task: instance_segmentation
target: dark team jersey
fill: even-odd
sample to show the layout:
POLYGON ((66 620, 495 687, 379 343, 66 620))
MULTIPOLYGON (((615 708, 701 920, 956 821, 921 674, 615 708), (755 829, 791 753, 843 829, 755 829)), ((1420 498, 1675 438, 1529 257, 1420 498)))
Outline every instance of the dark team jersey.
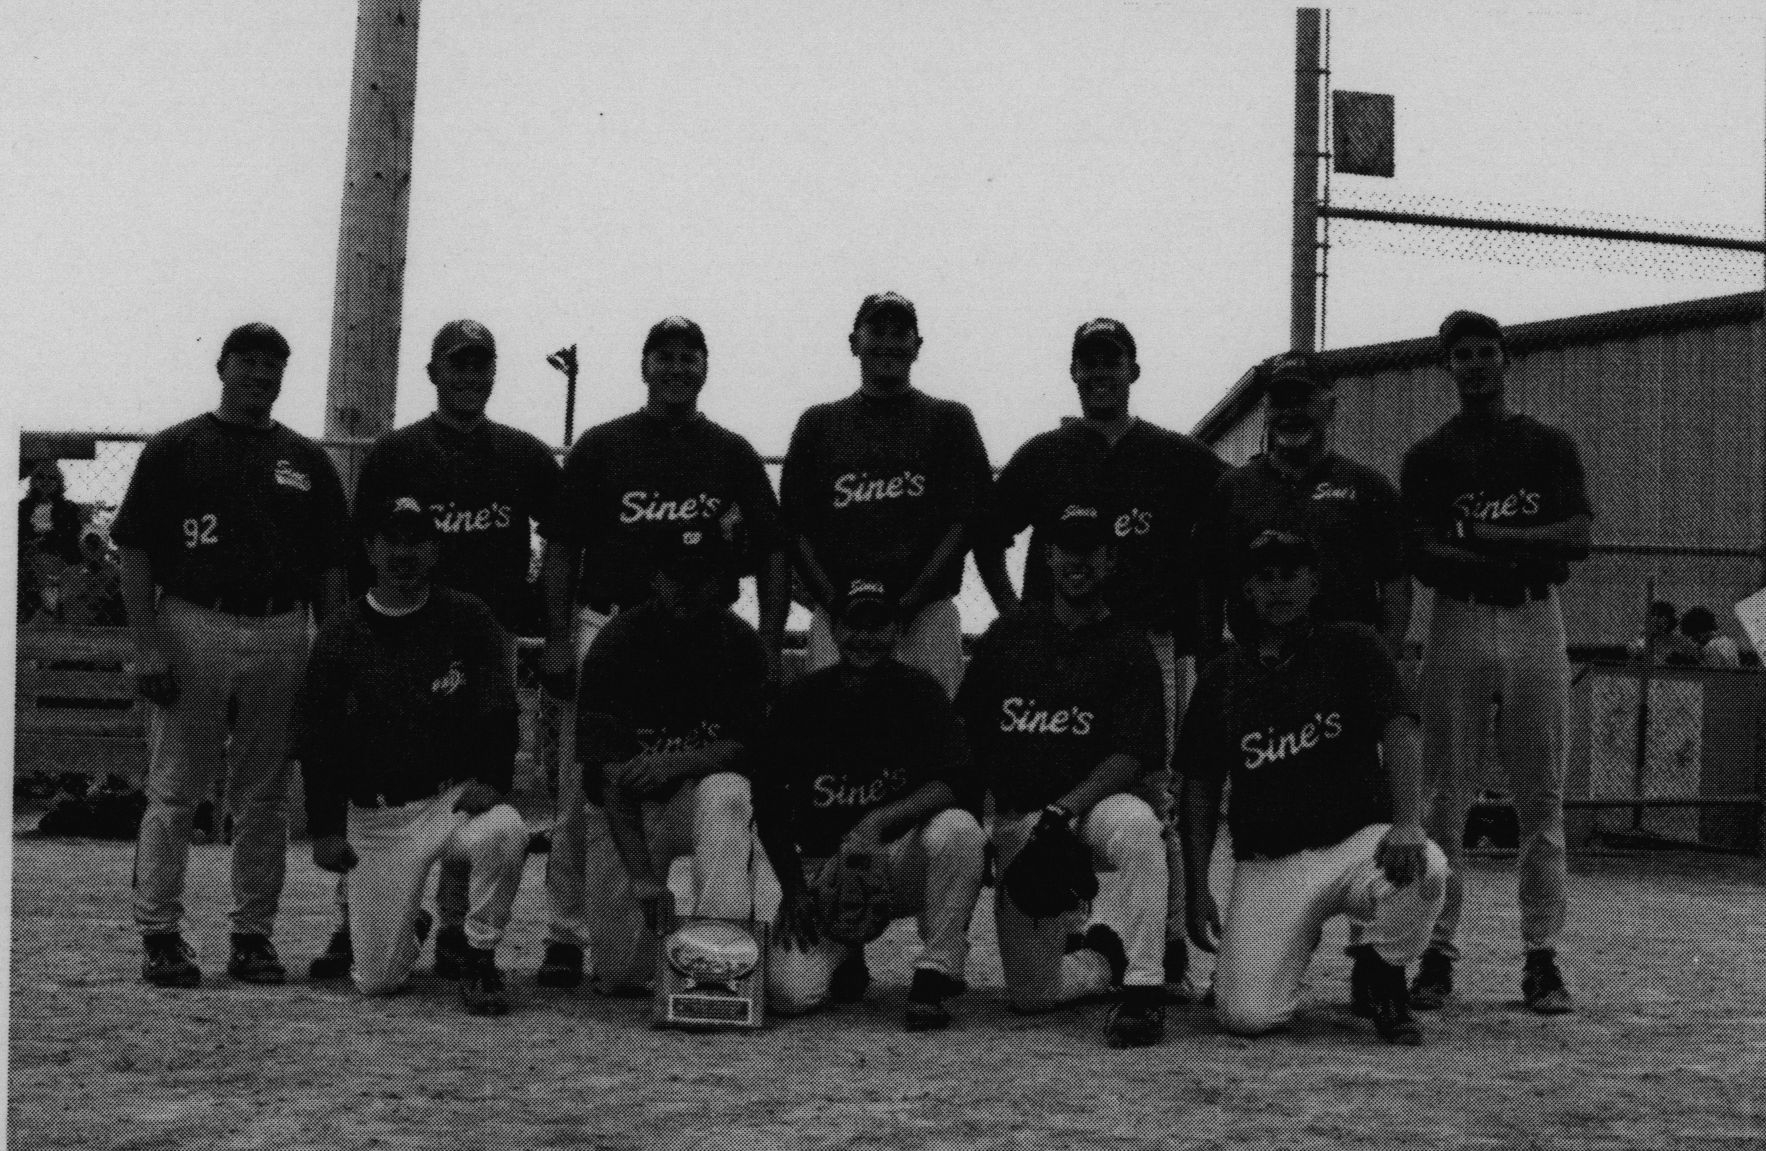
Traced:
MULTIPOLYGON (((1197 636, 1195 568, 1191 545, 1192 530, 1225 466, 1211 450, 1189 436, 1136 420, 1112 447, 1102 433, 1081 419, 1067 418, 1059 428, 1027 440, 1001 472, 995 485, 991 522, 998 546, 1006 547, 1024 527, 1053 520, 1073 500, 1103 495, 1118 512, 1114 524, 1119 564, 1103 593, 1115 616, 1153 631, 1172 632, 1177 653, 1193 652, 1197 636)), ((1026 598, 1047 599, 1053 592, 1046 558, 1033 533, 1027 554, 1023 588, 1026 598)))
MULTIPOLYGON (((358 512, 390 498, 413 493, 426 499, 442 539, 441 558, 433 574, 434 581, 471 593, 483 599, 506 630, 520 631, 527 612, 532 522, 544 519, 557 493, 560 469, 549 448, 531 434, 487 420, 467 433, 431 416, 378 438, 362 464, 354 505, 358 512)), ((357 546, 353 573, 356 588, 364 591, 374 580, 363 549, 357 546)))
POLYGON ((1381 585, 1403 577, 1403 530, 1396 487, 1381 473, 1329 451, 1304 473, 1290 479, 1262 453, 1219 478, 1196 532, 1197 551, 1211 586, 1223 589, 1230 603, 1240 599, 1234 560, 1262 530, 1281 530, 1310 538, 1318 553, 1319 592, 1313 604, 1312 617, 1320 621, 1355 621, 1378 627, 1381 623, 1381 585))
POLYGON ((663 532, 679 532, 691 526, 717 524, 736 543, 744 575, 755 572, 765 555, 783 549, 776 498, 758 454, 747 440, 701 415, 674 426, 644 408, 589 430, 572 448, 564 464, 562 484, 551 515, 541 520, 541 533, 548 541, 583 550, 583 574, 578 586, 579 603, 633 607, 649 598, 654 540, 663 532))
MULTIPOLYGON (((1509 527, 1531 527, 1557 523, 1579 514, 1593 514, 1587 495, 1583 467, 1575 442, 1563 431, 1516 412, 1490 425, 1455 415, 1405 454, 1400 483, 1404 513, 1415 538, 1436 537, 1458 517, 1509 527)), ((1510 594, 1530 585, 1563 583, 1569 576, 1568 564, 1560 560, 1523 560, 1501 586, 1491 586, 1491 577, 1476 569, 1429 557, 1419 548, 1412 548, 1412 571, 1421 583, 1454 594, 1510 594)))
POLYGON ((1339 842, 1364 827, 1391 819, 1390 791, 1379 748, 1387 725, 1397 716, 1417 714, 1392 658, 1376 632, 1361 623, 1319 624, 1280 667, 1264 667, 1251 647, 1237 644, 1205 668, 1190 702, 1173 761, 1182 771, 1199 778, 1232 780, 1228 819, 1237 858, 1278 857, 1339 842))
POLYGON ((145 445, 110 533, 117 544, 147 552, 155 583, 167 593, 193 603, 211 605, 223 598, 240 602, 316 599, 318 575, 345 562, 346 506, 340 482, 328 456, 317 444, 277 423, 266 429, 241 426, 206 413, 155 434, 145 445))
POLYGON ((746 622, 723 608, 697 620, 679 621, 653 601, 616 615, 601 631, 585 656, 580 683, 576 749, 588 798, 599 803, 602 766, 641 754, 694 749, 725 740, 734 740, 752 752, 761 733, 765 707, 766 658, 757 633, 746 622))
MULTIPOLYGON (((781 474, 781 502, 789 531, 807 539, 833 587, 844 588, 853 578, 870 578, 904 591, 913 585, 952 526, 971 523, 981 513, 992 471, 972 414, 965 405, 910 389, 898 396, 879 398, 860 393, 806 410, 795 428, 781 474)), ((961 547, 925 589, 930 598, 953 597, 960 588, 966 550, 961 547)))
POLYGON ((755 817, 763 826, 777 826, 811 859, 832 855, 848 831, 869 812, 896 801, 928 783, 943 780, 959 792, 964 750, 954 715, 939 683, 927 674, 890 659, 857 680, 837 665, 799 678, 787 688, 772 713, 762 754, 756 758, 755 817))
POLYGON ((1052 802, 1090 774, 1103 761, 1119 753, 1136 758, 1141 775, 1162 767, 1165 742, 1163 678, 1143 628, 1113 618, 1071 629, 1059 619, 1050 603, 1032 601, 997 619, 978 640, 956 700, 980 783, 992 791, 999 812, 1029 812, 1052 802))
POLYGON ((309 823, 316 837, 344 830, 346 800, 366 806, 382 802, 400 805, 435 793, 447 783, 478 779, 502 793, 510 788, 517 741, 515 688, 504 658, 500 631, 488 608, 476 597, 437 585, 422 608, 403 616, 386 616, 359 596, 326 621, 319 631, 290 720, 292 755, 300 761, 305 781, 309 823))

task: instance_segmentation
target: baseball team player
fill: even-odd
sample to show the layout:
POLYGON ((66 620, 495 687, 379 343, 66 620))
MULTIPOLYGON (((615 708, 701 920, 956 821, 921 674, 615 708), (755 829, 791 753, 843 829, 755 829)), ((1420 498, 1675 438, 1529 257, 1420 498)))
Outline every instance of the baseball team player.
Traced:
POLYGON ((856 854, 883 862, 896 913, 917 915, 921 945, 907 999, 905 1023, 910 1031, 943 1028, 952 1020, 944 1001, 964 990, 969 927, 983 882, 985 836, 974 814, 958 805, 956 781, 966 762, 962 736, 942 687, 927 673, 900 663, 893 655, 899 629, 894 602, 881 582, 857 578, 837 601, 830 621, 841 662, 790 683, 774 710, 756 785, 755 809, 758 831, 784 891, 768 964, 769 1004, 781 1013, 794 1014, 861 998, 870 980, 862 947, 823 937, 810 880, 831 857, 856 854))
POLYGON ((1163 695, 1159 668, 1142 626, 1115 619, 1101 593, 1115 563, 1114 514, 1097 501, 1071 504, 1037 530, 1053 582, 1048 600, 1030 600, 993 622, 977 643, 956 701, 980 780, 993 797, 996 813, 993 835, 1002 875, 1042 821, 1067 825, 1089 846, 1098 869, 1119 872, 1123 892, 1118 923, 1097 922, 1071 941, 1069 918, 1030 919, 996 886, 996 924, 1007 995, 1015 1010, 1034 1012, 1117 989, 1106 1037, 1116 1046, 1156 1044, 1164 1034, 1164 955, 1168 873, 1162 820, 1136 790, 1145 774, 1158 768, 1164 753, 1163 695))
POLYGON ((472 1014, 502 1015, 509 1006, 495 954, 520 885, 529 836, 521 815, 507 802, 519 734, 514 684, 502 629, 481 599, 430 581, 442 550, 428 495, 402 495, 362 505, 357 510, 377 582, 322 626, 295 705, 292 742, 303 769, 315 865, 350 877, 350 929, 354 985, 365 995, 391 994, 404 984, 422 943, 420 902, 430 873, 440 859, 469 859, 471 888, 463 928, 469 943, 459 961, 459 993, 472 1014))
POLYGON ((955 401, 929 396, 911 384, 911 371, 923 343, 913 303, 897 293, 867 295, 856 314, 848 345, 859 362, 860 386, 854 395, 807 409, 795 427, 781 473, 780 494, 785 521, 795 540, 797 569, 813 607, 807 662, 810 671, 834 665, 840 657, 831 633, 829 611, 840 590, 856 578, 877 578, 899 593, 901 632, 896 658, 930 673, 953 695, 963 671, 961 620, 952 598, 960 590, 970 527, 981 513, 992 477, 986 451, 969 408, 955 401))
POLYGON ((1395 485, 1380 472, 1334 452, 1329 441, 1338 401, 1332 376, 1308 354, 1289 353, 1266 360, 1258 369, 1266 399, 1265 450, 1220 478, 1197 527, 1197 551, 1202 563, 1204 651, 1218 654, 1224 641, 1223 622, 1232 622, 1236 632, 1246 619, 1234 570, 1246 544, 1271 528, 1303 536, 1317 548, 1319 590, 1310 615, 1319 622, 1359 622, 1378 630, 1396 659, 1401 657, 1411 611, 1411 582, 1403 561, 1404 527, 1395 485))
POLYGON ((1522 988, 1527 1005, 1546 1015, 1574 1009, 1555 954, 1566 911, 1563 790, 1569 669, 1558 587, 1588 551, 1592 513, 1577 445, 1566 433, 1509 408, 1506 398, 1507 354, 1502 326, 1486 315, 1456 310, 1439 327, 1440 350, 1457 389, 1461 410, 1406 453, 1399 484, 1411 540, 1407 553, 1415 578, 1434 590, 1434 605, 1419 678, 1431 835, 1445 848, 1452 870, 1444 909, 1411 991, 1414 1007, 1437 1008, 1452 994, 1455 939, 1462 899, 1462 842, 1472 783, 1483 754, 1493 695, 1501 699, 1500 755, 1510 777, 1518 826, 1519 907, 1525 954, 1522 988))
MULTIPOLYGON (((495 384, 497 353, 492 332, 470 319, 447 322, 435 333, 427 372, 436 390, 437 407, 430 416, 378 438, 362 463, 355 496, 356 508, 373 507, 402 492, 425 492, 440 536, 441 553, 432 577, 434 582, 474 594, 486 604, 499 624, 512 677, 517 653, 515 640, 527 612, 532 524, 544 518, 558 489, 559 467, 550 450, 533 435, 486 418, 485 409, 495 384)), ((457 977, 468 943, 462 926, 469 904, 469 864, 449 858, 440 865, 437 886, 436 974, 457 977)), ((312 978, 339 978, 348 975, 351 959, 346 880, 339 883, 340 923, 326 949, 308 969, 312 978)), ((358 575, 358 588, 365 590, 374 577, 370 567, 358 575)))
MULTIPOLYGON (((733 602, 738 575, 755 574, 760 604, 760 629, 769 677, 775 681, 789 597, 789 569, 775 495, 760 458, 748 441, 707 418, 698 408, 708 369, 706 340, 698 323, 675 315, 653 325, 645 340, 640 364, 648 398, 642 409, 589 430, 570 450, 554 510, 539 526, 547 545, 543 571, 549 629, 540 664, 548 692, 569 698, 571 676, 608 619, 651 598, 654 541, 689 530, 718 531, 738 544, 737 563, 728 576, 724 602, 733 602)), ((585 817, 574 725, 565 721, 559 734, 557 818, 546 870, 550 920, 546 953, 535 979, 543 986, 572 988, 583 980, 583 946, 592 934, 584 897, 585 817)))
POLYGON ((111 529, 119 554, 138 690, 149 703, 150 763, 134 868, 133 905, 144 948, 143 978, 158 986, 195 986, 202 973, 181 933, 185 873, 193 813, 224 770, 233 822, 230 976, 251 983, 280 983, 286 975, 271 940, 283 882, 287 833, 285 731, 289 702, 306 662, 309 612, 323 619, 342 599, 346 507, 341 485, 329 458, 317 445, 271 418, 291 348, 269 324, 251 322, 228 333, 216 362, 222 390, 214 411, 174 425, 149 439, 111 529))
MULTIPOLYGON (((1109 492, 1119 511, 1112 523, 1119 558, 1102 594, 1117 620, 1143 626, 1163 674, 1167 723, 1165 756, 1148 776, 1148 798, 1170 823, 1170 751, 1192 680, 1198 634, 1192 532, 1225 466, 1212 451, 1189 436, 1153 425, 1130 414, 1130 390, 1140 377, 1136 343, 1126 324, 1102 317, 1080 325, 1073 336, 1070 370, 1083 414, 1027 441, 1001 471, 995 483, 990 528, 976 545, 976 565, 998 611, 1006 612, 1018 603, 1005 568, 1004 552, 1022 529, 1051 519, 1085 493, 1109 492)), ((1166 982, 1175 988, 1183 986, 1189 965, 1183 932, 1181 853, 1174 833, 1166 841, 1171 882, 1167 913, 1166 982)), ((1023 592, 1025 599, 1048 599, 1053 577, 1033 531, 1027 550, 1023 592)))
POLYGON ((1413 705, 1388 648, 1365 624, 1315 621, 1310 610, 1323 581, 1317 552, 1305 536, 1268 529, 1240 549, 1236 564, 1247 613, 1234 646, 1204 670, 1180 737, 1191 938, 1202 948, 1218 951, 1215 981, 1216 1014, 1224 1028, 1252 1036, 1285 1025, 1295 1013, 1300 985, 1325 921, 1342 913, 1360 928, 1352 948, 1354 994, 1389 1043, 1416 1044, 1422 1036, 1408 1005, 1404 967, 1423 951, 1445 895, 1447 861, 1421 828, 1417 725, 1413 705), (1223 932, 1207 878, 1224 782, 1231 778, 1229 813, 1235 863, 1223 932))
POLYGON ((767 657, 756 631, 727 608, 727 585, 738 559, 714 523, 662 532, 652 543, 652 598, 611 618, 591 645, 581 670, 576 748, 585 791, 586 888, 595 894, 588 908, 596 987, 605 994, 644 994, 655 972, 655 934, 674 909, 667 876, 675 858, 693 859, 693 915, 753 919, 776 897, 777 886, 752 833, 751 759, 762 732, 767 691, 767 657))

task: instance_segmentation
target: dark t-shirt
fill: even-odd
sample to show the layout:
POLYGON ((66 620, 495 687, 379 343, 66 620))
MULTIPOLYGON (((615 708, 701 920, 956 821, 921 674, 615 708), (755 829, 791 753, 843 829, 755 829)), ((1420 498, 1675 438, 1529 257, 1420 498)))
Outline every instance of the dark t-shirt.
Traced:
MULTIPOLYGON (((602 766, 642 753, 686 750, 732 739, 752 751, 760 736, 764 717, 766 670, 765 652, 753 627, 723 608, 697 620, 679 621, 654 601, 618 614, 603 627, 584 659, 579 696, 576 751, 588 799, 599 803, 602 766)), ((730 769, 746 770, 740 762, 730 769)))
MULTIPOLYGON (((1400 482, 1404 512, 1414 539, 1436 537, 1457 517, 1509 527, 1533 527, 1557 523, 1579 514, 1593 514, 1586 491, 1583 466, 1575 443, 1565 432, 1517 412, 1489 425, 1456 415, 1406 452, 1400 482)), ((1418 547, 1411 549, 1412 572, 1422 584, 1460 595, 1470 592, 1508 594, 1530 585, 1563 583, 1570 573, 1562 560, 1524 560, 1501 586, 1492 586, 1490 576, 1450 561, 1432 559, 1418 547)))
POLYGON ((738 546, 741 573, 753 574, 766 555, 785 547, 778 520, 778 503, 758 454, 747 440, 701 415, 675 426, 643 409, 588 430, 573 446, 564 464, 562 484, 551 515, 541 520, 540 532, 548 541, 583 550, 583 572, 576 595, 580 604, 635 606, 650 598, 653 542, 660 532, 716 523, 738 546))
POLYGON ((963 760, 961 736, 942 687, 928 675, 890 659, 855 681, 837 665, 794 680, 774 709, 756 772, 755 804, 757 822, 778 824, 808 858, 832 856, 848 831, 868 813, 940 779, 961 792, 958 776, 963 760))
POLYGON ((1136 758, 1141 775, 1161 768, 1165 754, 1163 677, 1143 628, 1111 618, 1074 629, 1065 626, 1048 602, 1032 601, 995 620, 977 642, 955 702, 974 758, 978 783, 992 791, 1000 812, 1027 813, 1054 801, 1118 752, 1136 758))
MULTIPOLYGON (((973 523, 982 510, 992 471, 971 411, 963 404, 910 389, 898 397, 879 398, 860 393, 806 410, 795 428, 781 474, 781 503, 788 530, 807 539, 834 588, 844 588, 853 578, 879 579, 889 588, 905 592, 917 579, 952 525, 973 523)), ((960 589, 966 548, 960 548, 926 588, 930 598, 949 598, 960 589)))
MULTIPOLYGON (((431 416, 378 438, 363 463, 354 502, 358 513, 384 499, 410 494, 425 497, 442 536, 441 559, 432 577, 436 582, 472 593, 485 601, 506 631, 532 631, 528 578, 532 548, 531 522, 545 519, 559 486, 559 467, 549 448, 531 434, 488 420, 465 433, 431 416)), ((353 573, 357 589, 364 590, 374 581, 359 543, 353 573)))
MULTIPOLYGON (((1192 530, 1225 466, 1213 452, 1191 437, 1136 420, 1112 447, 1103 434, 1082 420, 1069 418, 1058 429, 1035 436, 1017 451, 998 477, 994 490, 991 525, 997 544, 1006 548, 1024 527, 1054 520, 1069 502, 1102 494, 1119 511, 1114 524, 1119 566, 1103 592, 1115 616, 1153 631, 1171 631, 1178 654, 1193 652, 1197 635, 1195 568, 1191 545, 1192 530)), ((1053 593, 1046 558, 1033 533, 1027 555, 1023 591, 1025 598, 1046 599, 1053 593)))
POLYGON ((1237 644, 1205 668, 1189 705, 1173 761, 1184 773, 1215 780, 1230 777, 1229 823, 1237 858, 1278 857, 1339 842, 1364 827, 1391 819, 1390 791, 1379 747, 1387 725, 1394 717, 1417 714, 1386 646, 1372 629, 1357 623, 1320 624, 1284 664, 1265 668, 1252 648, 1237 644))
POLYGON ((319 631, 290 720, 292 755, 303 764, 310 826, 315 837, 344 830, 346 800, 369 806, 381 795, 395 805, 435 793, 447 781, 481 780, 502 793, 511 786, 517 738, 515 695, 497 625, 487 607, 475 596, 434 585, 424 606, 406 616, 385 616, 360 596, 328 619, 319 631))
POLYGON ((264 430, 230 423, 205 413, 152 436, 142 452, 110 533, 115 543, 147 552, 155 583, 168 593, 193 603, 210 605, 225 596, 239 601, 316 599, 318 575, 344 564, 347 510, 340 482, 327 454, 315 443, 277 423, 264 430))
POLYGON ((1319 554, 1319 591, 1313 606, 1313 618, 1320 621, 1351 621, 1381 626, 1381 586, 1404 575, 1403 532, 1396 487, 1381 473, 1331 452, 1326 454, 1311 468, 1294 479, 1282 474, 1264 453, 1220 477, 1197 529, 1196 544, 1210 585, 1223 589, 1229 603, 1240 599, 1234 560, 1262 530, 1282 530, 1310 538, 1319 554))

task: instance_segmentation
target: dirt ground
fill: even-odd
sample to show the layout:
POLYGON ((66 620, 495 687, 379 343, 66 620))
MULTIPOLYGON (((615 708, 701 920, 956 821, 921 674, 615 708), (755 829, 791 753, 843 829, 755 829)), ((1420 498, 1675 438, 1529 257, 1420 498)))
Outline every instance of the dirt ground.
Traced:
MULTIPOLYGON (((1312 973, 1308 1007, 1289 1033, 1249 1042, 1218 1033, 1204 1008, 1174 1008, 1163 1046, 1123 1053, 1101 1045, 1101 1005, 1030 1019, 1005 1010, 986 906, 975 923, 976 956, 955 1029, 911 1036, 900 1029, 912 924, 900 923, 870 950, 876 981, 867 1002, 754 1034, 690 1035, 649 1029, 647 1003, 536 989, 530 978, 542 952, 543 857, 532 857, 502 961, 514 971, 515 1012, 503 1020, 465 1017, 450 985, 426 976, 399 998, 364 1002, 344 987, 295 981, 277 990, 230 984, 224 976, 224 847, 194 848, 189 896, 206 979, 200 989, 164 992, 138 982, 138 942, 127 915, 130 845, 21 837, 15 841, 8 1140, 14 1148, 719 1148, 929 1148, 1342 1147, 1763 1148, 1766 1140, 1766 870, 1761 861, 1659 856, 1577 862, 1566 951, 1580 1013, 1546 1020, 1519 1008, 1512 880, 1503 863, 1482 862, 1471 876, 1461 1002, 1429 1020, 1424 1048, 1387 1048, 1347 1011, 1341 925, 1329 930, 1312 973)), ((304 844, 293 847, 278 943, 292 971, 301 972, 329 929, 330 878, 313 869, 304 844)))

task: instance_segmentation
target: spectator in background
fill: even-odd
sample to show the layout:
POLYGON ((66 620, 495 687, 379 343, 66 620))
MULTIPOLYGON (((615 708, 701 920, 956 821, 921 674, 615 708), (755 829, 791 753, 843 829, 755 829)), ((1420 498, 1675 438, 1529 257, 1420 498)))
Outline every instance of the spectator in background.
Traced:
POLYGON ((64 570, 57 581, 58 595, 53 617, 54 622, 72 626, 123 626, 126 622, 121 591, 120 567, 107 541, 97 528, 88 528, 79 536, 80 561, 64 570))
POLYGON ((1676 629, 1679 617, 1674 603, 1658 600, 1650 603, 1644 634, 1629 643, 1628 652, 1631 659, 1656 664, 1674 664, 1687 665, 1700 663, 1698 646, 1676 629))
POLYGON ((29 493, 20 501, 18 522, 19 538, 19 620, 23 624, 44 608, 53 613, 55 609, 52 592, 63 569, 81 561, 80 533, 85 518, 79 506, 65 497, 65 478, 57 460, 41 460, 29 471, 29 493))
POLYGON ((1733 638, 1718 633, 1714 614, 1704 606, 1688 607, 1681 617, 1679 625, 1680 632, 1698 651, 1697 661, 1701 666, 1735 668, 1741 666, 1738 646, 1733 638))

